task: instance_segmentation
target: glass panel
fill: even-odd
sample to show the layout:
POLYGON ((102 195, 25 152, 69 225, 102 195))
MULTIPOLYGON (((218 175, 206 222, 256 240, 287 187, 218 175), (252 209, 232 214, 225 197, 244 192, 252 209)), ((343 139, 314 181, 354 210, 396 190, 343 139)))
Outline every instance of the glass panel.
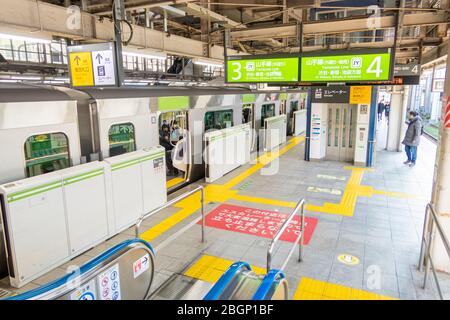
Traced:
POLYGON ((273 104, 266 104, 262 105, 261 114, 261 127, 264 127, 264 121, 267 117, 268 118, 275 116, 275 104, 271 103, 273 104))
POLYGON ((339 135, 339 128, 336 127, 335 130, 335 139, 334 146, 336 147, 340 146, 337 144, 339 143, 338 139, 339 135))
POLYGON ((344 148, 346 147, 347 131, 347 110, 348 109, 344 108, 343 113, 343 121, 342 138, 342 147, 344 148))
POLYGON ((205 113, 205 131, 211 130, 214 129, 219 129, 217 130, 228 128, 233 126, 233 110, 229 109, 228 110, 210 111, 205 113))
POLYGON ((332 108, 329 108, 328 111, 328 147, 331 147, 331 143, 332 125, 332 108))
POLYGON ((123 123, 121 124, 116 124, 111 126, 109 130, 109 143, 110 147, 109 152, 111 157, 114 156, 134 151, 136 150, 135 141, 135 133, 133 124, 129 123, 123 123))
POLYGON ((31 177, 66 168, 70 166, 70 162, 68 140, 66 135, 62 133, 49 133, 47 134, 42 134, 29 137, 26 141, 24 146, 26 167, 26 173, 27 177, 31 177))
POLYGON ((350 112, 350 122, 349 139, 349 148, 353 148, 353 110, 351 107, 350 112))
POLYGON ((242 120, 244 124, 250 122, 252 119, 252 110, 253 104, 244 104, 243 107, 243 116, 242 120))

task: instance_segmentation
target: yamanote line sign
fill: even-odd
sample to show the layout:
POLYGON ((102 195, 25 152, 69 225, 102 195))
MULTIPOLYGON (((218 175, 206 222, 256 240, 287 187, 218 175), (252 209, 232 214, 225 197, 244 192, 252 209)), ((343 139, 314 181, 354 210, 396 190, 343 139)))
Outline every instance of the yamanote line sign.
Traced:
POLYGON ((227 69, 226 73, 227 75, 226 79, 228 83, 254 83, 277 82, 281 82, 286 83, 299 81, 299 59, 297 55, 292 57, 286 57, 248 58, 236 58, 238 59, 228 58, 226 65, 227 69))
POLYGON ((387 81, 391 79, 391 55, 390 51, 374 53, 347 54, 337 55, 327 55, 305 56, 301 57, 301 74, 300 78, 302 82, 353 82, 376 81, 387 81))
POLYGON ((312 53, 296 54, 273 56, 265 56, 261 55, 257 56, 241 56, 229 57, 226 62, 226 83, 330 83, 337 82, 341 83, 350 82, 377 82, 390 81, 392 77, 392 60, 391 49, 373 49, 369 50, 348 51, 312 53))

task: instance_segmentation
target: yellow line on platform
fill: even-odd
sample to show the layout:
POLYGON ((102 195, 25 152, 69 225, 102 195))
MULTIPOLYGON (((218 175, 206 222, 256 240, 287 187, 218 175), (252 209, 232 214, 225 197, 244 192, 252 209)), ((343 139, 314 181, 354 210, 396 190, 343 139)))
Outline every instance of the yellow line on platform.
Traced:
MULTIPOLYGON (((185 271, 184 275, 192 278, 204 281, 211 283, 216 283, 224 273, 231 265, 234 261, 226 259, 208 255, 203 255, 186 271, 185 271)), ((251 266, 253 271, 258 274, 266 274, 266 269, 259 267, 251 266)))
MULTIPOLYGON (((302 136, 291 139, 287 145, 283 147, 278 151, 270 152, 265 153, 256 159, 257 163, 233 179, 222 185, 210 184, 205 187, 205 204, 213 202, 222 203, 237 197, 238 190, 231 190, 231 188, 259 170, 263 167, 305 140, 302 136)), ((197 212, 200 208, 200 194, 197 193, 175 204, 174 206, 182 209, 146 231, 141 236, 141 238, 147 241, 151 241, 186 218, 197 212)), ((273 203, 277 203, 282 206, 281 201, 273 200, 273 203)), ((261 202, 264 198, 255 198, 261 202)), ((270 202, 270 199, 265 199, 270 202)))
POLYGON ((295 300, 398 300, 398 299, 374 293, 341 285, 326 282, 303 277, 300 281, 293 298, 295 300))
POLYGON ((174 178, 166 182, 166 188, 168 189, 184 181, 184 178, 177 177, 175 178, 174 178))

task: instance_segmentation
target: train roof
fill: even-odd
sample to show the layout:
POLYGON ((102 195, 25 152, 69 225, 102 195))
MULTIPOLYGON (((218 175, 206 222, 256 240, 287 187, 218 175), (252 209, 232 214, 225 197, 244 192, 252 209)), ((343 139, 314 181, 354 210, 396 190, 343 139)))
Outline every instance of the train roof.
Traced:
POLYGON ((64 92, 59 90, 55 87, 42 85, 22 84, 14 83, 2 83, 0 86, 0 103, 13 102, 27 102, 50 101, 70 101, 75 99, 64 92))

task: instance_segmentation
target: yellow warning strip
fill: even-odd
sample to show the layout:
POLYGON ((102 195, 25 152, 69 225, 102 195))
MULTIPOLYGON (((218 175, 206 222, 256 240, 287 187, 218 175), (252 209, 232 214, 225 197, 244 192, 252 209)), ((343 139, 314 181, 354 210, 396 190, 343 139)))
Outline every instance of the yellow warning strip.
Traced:
MULTIPOLYGON (((185 271, 184 275, 192 278, 204 281, 211 283, 216 283, 219 279, 224 273, 235 261, 230 260, 208 255, 203 255, 186 271, 185 271)), ((259 267, 251 266, 253 271, 258 274, 266 274, 266 269, 259 267)))
POLYGON ((293 298, 295 300, 399 300, 396 298, 382 295, 366 291, 345 286, 307 278, 302 278, 297 288, 293 298))
POLYGON ((245 202, 251 202, 276 206, 281 206, 285 207, 294 208, 298 204, 295 202, 284 201, 278 200, 265 198, 248 196, 236 194, 231 196, 232 199, 245 202))
MULTIPOLYGON (((294 138, 284 147, 277 152, 267 152, 258 158, 257 159, 257 163, 238 176, 232 179, 223 185, 211 184, 207 185, 204 190, 205 194, 205 204, 213 202, 222 203, 239 196, 237 194, 239 190, 231 190, 231 188, 260 169, 291 149, 295 146, 304 141, 304 137, 299 136, 294 138)), ((182 209, 164 220, 160 223, 150 228, 141 235, 141 238, 147 241, 151 241, 196 212, 200 209, 200 193, 195 194, 190 196, 174 205, 174 207, 180 208, 182 209)), ((272 203, 279 203, 276 205, 282 205, 283 202, 278 202, 274 199, 272 203)), ((261 201, 264 198, 254 198, 261 201)), ((269 202, 273 200, 265 199, 269 202)))
POLYGON ((174 178, 166 182, 166 188, 168 189, 184 181, 184 178, 177 177, 175 178, 174 178))
POLYGON ((242 173, 226 182, 223 186, 230 189, 240 183, 259 170, 274 160, 287 152, 300 143, 304 142, 305 138, 302 136, 298 136, 291 139, 287 145, 282 148, 278 150, 266 152, 260 156, 256 160, 256 164, 242 173))

